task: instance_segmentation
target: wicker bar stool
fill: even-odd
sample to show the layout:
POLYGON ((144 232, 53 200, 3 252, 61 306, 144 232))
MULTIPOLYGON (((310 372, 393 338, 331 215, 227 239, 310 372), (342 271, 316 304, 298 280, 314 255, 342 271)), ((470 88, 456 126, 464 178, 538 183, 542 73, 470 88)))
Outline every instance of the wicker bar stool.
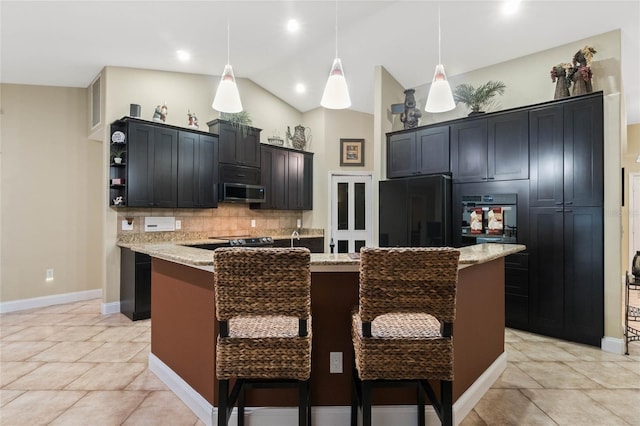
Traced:
POLYGON ((297 387, 299 391, 299 425, 311 425, 311 411, 309 393, 309 381, 311 369, 311 350, 310 251, 304 248, 220 248, 214 251, 214 275, 216 316, 220 324, 216 352, 216 374, 218 381, 218 426, 227 425, 234 405, 238 404, 238 426, 244 425, 244 391, 250 387, 297 387), (229 394, 230 379, 236 379, 233 388, 229 394))
POLYGON ((453 323, 455 315, 456 289, 459 251, 449 248, 361 248, 359 309, 352 314, 352 338, 354 346, 355 367, 353 372, 352 393, 351 424, 356 426, 359 408, 362 408, 363 426, 371 425, 371 402, 372 386, 403 385, 417 386, 418 424, 425 425, 424 394, 428 396, 443 425, 452 425, 453 341, 453 323), (428 380, 440 380, 441 397, 437 397, 428 380))

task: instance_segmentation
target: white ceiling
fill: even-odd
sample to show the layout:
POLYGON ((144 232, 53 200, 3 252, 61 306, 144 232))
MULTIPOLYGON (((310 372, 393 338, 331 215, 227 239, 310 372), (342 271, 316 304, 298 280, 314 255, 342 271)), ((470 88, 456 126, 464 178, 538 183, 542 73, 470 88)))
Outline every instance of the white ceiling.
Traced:
MULTIPOLYGON (((0 1, 1 37, 0 81, 4 83, 86 87, 105 65, 218 75, 222 72, 227 56, 227 18, 231 26, 230 59, 236 76, 250 79, 303 112, 317 108, 335 52, 335 2, 306 0, 290 1, 40 1, 0 1), (296 35, 287 33, 284 25, 289 18, 297 18, 303 26, 296 35), (187 63, 178 62, 176 49, 190 50, 193 59, 187 63), (303 96, 293 89, 296 82, 306 83, 308 90, 303 96)), ((502 1, 465 1, 441 0, 442 60, 451 76, 613 30, 622 29, 623 82, 629 123, 640 123, 640 1, 557 1, 523 0, 516 15, 508 17, 501 13, 502 1)), ((353 103, 352 109, 372 113, 374 65, 383 65, 405 88, 421 85, 430 80, 437 60, 437 1, 362 1, 340 0, 338 4, 338 52, 343 61, 353 103)))

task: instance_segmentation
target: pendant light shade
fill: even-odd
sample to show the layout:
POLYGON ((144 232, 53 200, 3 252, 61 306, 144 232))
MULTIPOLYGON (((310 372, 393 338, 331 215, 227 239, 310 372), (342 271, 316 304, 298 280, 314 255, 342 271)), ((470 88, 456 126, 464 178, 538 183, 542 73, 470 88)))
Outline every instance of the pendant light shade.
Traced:
POLYGON ((425 111, 433 113, 437 113, 449 111, 455 108, 455 104, 451 88, 447 79, 441 60, 441 35, 440 12, 440 4, 438 4, 438 64, 435 69, 434 75, 425 106, 425 111))
POLYGON ((235 79, 232 67, 230 64, 226 64, 224 70, 217 88, 212 107, 218 111, 228 113, 237 113, 242 111, 243 109, 235 79))
POLYGON ((436 67, 433 79, 429 91, 425 109, 428 112, 436 113, 449 111, 455 108, 455 103, 453 97, 451 88, 446 76, 443 65, 439 63, 436 67))
POLYGON ((335 57, 323 94, 321 101, 321 106, 331 109, 343 109, 351 107, 351 101, 342 65, 340 58, 335 57))
POLYGON ((230 44, 230 25, 228 20, 227 31, 227 64, 226 64, 216 91, 216 93, 211 107, 220 112, 231 113, 237 113, 242 111, 243 109, 232 67, 229 60, 230 44))
POLYGON ((351 107, 351 101, 347 85, 341 60, 338 56, 338 6, 336 0, 335 5, 335 56, 323 94, 320 103, 322 107, 332 109, 344 109, 351 107))

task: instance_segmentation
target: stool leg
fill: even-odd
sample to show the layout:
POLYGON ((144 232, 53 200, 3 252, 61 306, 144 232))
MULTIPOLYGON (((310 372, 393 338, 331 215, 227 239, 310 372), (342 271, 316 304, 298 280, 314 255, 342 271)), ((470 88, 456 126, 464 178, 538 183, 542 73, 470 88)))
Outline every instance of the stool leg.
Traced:
POLYGON ((422 390, 422 386, 418 380, 417 385, 417 404, 418 414, 418 426, 425 426, 425 399, 424 394, 422 390))
POLYGON ((441 393, 442 425, 445 426, 450 426, 453 424, 452 407, 452 381, 441 381, 441 393))
POLYGON ((227 409, 228 404, 229 380, 219 380, 218 393, 218 426, 227 426, 228 422, 227 409))
POLYGON ((371 426, 371 420, 372 422, 371 413, 372 408, 371 403, 372 384, 364 379, 361 383, 361 396, 363 419, 362 426, 371 426))
POLYGON ((299 381, 299 417, 298 422, 299 426, 310 425, 310 411, 309 388, 309 380, 299 381))
POLYGON ((241 390, 238 396, 238 400, 237 404, 238 408, 237 413, 237 425, 240 426, 244 426, 244 417, 245 399, 246 385, 243 385, 241 390))
POLYGON ((357 421, 359 405, 358 390, 358 385, 357 380, 355 376, 357 374, 354 369, 354 375, 351 381, 351 421, 350 426, 357 426, 357 421))

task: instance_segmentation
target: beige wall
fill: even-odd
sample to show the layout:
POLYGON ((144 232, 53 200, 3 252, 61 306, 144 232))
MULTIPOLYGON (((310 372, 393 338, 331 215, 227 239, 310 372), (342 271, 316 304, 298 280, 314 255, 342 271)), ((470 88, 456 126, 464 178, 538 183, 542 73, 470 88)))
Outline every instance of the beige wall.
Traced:
MULTIPOLYGON (((633 174, 640 175, 640 163, 636 162, 636 158, 640 155, 640 124, 627 126, 627 145, 623 151, 622 162, 622 166, 625 170, 625 194, 624 207, 622 207, 622 214, 621 218, 622 228, 621 269, 623 271, 630 271, 631 266, 631 262, 634 252, 630 252, 630 221, 635 220, 636 231, 640 231, 640 211, 635 211, 631 209, 630 202, 630 190, 631 180, 630 176, 633 174)), ((635 248, 640 251, 640 246, 635 248)))
POLYGON ((1 223, 0 302, 89 290, 101 289, 102 279, 102 239, 103 223, 101 214, 103 181, 102 166, 102 143, 87 139, 87 93, 85 89, 2 84, 1 104, 2 123, 1 132, 2 145, 1 190, 1 223), (54 281, 44 281, 47 268, 54 268, 54 281))

